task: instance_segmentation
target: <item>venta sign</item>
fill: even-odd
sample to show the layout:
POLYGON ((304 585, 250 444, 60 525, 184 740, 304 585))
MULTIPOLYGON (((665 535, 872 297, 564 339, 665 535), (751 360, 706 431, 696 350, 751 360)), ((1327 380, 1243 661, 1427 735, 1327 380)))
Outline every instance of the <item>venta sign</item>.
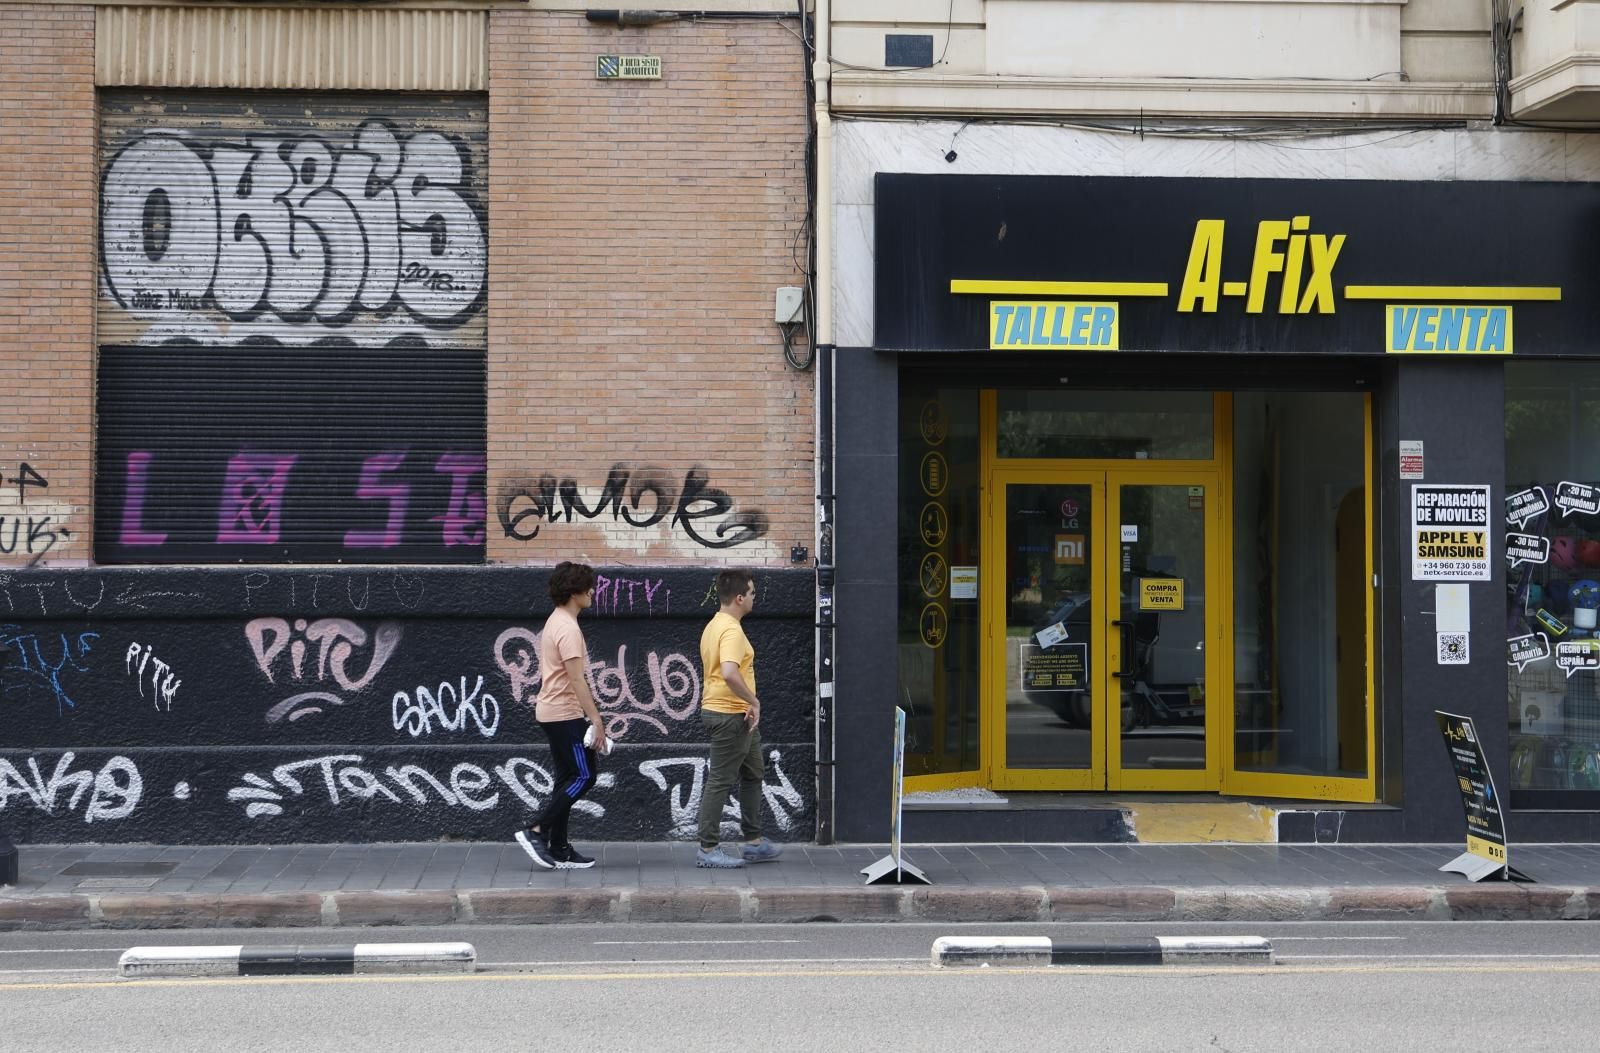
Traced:
POLYGON ((1157 351, 1447 355, 1594 355, 1593 333, 1600 324, 1600 298, 1578 294, 1600 269, 1600 239, 1585 234, 1600 217, 1600 190, 1592 185, 1068 177, 982 177, 879 174, 876 197, 876 330, 878 347, 898 350, 1157 351))

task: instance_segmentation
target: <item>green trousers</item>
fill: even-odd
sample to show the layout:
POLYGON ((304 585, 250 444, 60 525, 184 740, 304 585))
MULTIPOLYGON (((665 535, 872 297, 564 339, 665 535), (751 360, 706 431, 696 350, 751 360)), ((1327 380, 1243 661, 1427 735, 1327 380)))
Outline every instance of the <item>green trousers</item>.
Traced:
POLYGON ((720 828, 723 809, 736 782, 739 786, 739 800, 742 830, 746 841, 761 837, 760 816, 765 771, 759 729, 748 729, 743 714, 730 714, 701 710, 701 720, 710 744, 710 760, 699 808, 698 835, 701 847, 708 850, 721 842, 720 828))

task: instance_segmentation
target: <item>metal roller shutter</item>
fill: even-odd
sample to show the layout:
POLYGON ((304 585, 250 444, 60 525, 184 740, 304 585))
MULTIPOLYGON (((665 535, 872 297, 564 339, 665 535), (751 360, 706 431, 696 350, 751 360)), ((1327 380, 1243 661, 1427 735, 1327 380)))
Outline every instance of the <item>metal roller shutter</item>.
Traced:
POLYGON ((487 242, 486 98, 398 93, 114 92, 102 93, 96 558, 103 563, 332 562, 477 562, 484 556, 487 242))

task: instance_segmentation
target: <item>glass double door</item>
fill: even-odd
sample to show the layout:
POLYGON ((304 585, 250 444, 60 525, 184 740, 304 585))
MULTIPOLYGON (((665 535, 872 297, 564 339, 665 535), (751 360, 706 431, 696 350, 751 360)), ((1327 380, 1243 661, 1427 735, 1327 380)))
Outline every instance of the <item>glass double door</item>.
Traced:
POLYGON ((1148 466, 1123 470, 1073 471, 1036 468, 996 469, 984 600, 986 615, 987 734, 994 785, 1001 789, 1216 791, 1219 787, 1220 697, 1216 696, 1222 654, 1219 551, 1221 499, 1216 471, 1148 466))

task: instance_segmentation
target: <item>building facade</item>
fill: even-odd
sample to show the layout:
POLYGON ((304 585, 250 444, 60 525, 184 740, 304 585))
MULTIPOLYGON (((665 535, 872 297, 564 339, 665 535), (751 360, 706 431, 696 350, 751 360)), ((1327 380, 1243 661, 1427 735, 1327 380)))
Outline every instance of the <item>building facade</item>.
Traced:
POLYGON ((895 706, 907 710, 907 790, 986 789, 990 799, 908 811, 906 837, 930 841, 1135 839, 1139 800, 1253 804, 1268 836, 1288 841, 1450 841, 1462 836, 1462 798, 1435 711, 1472 717, 1512 840, 1592 840, 1600 830, 1600 709, 1594 683, 1600 568, 1595 470, 1597 361, 1592 312, 1600 141, 1576 122, 1600 117, 1567 13, 1527 11, 1520 24, 1495 3, 957 3, 952 9, 840 0, 832 6, 828 164, 832 312, 823 338, 836 346, 839 668, 837 824, 842 840, 885 836, 886 747, 895 706), (894 624, 857 612, 895 610, 894 624))
POLYGON ((761 600, 751 627, 768 704, 768 798, 776 837, 811 838, 815 805, 811 708, 814 407, 803 332, 774 322, 777 290, 806 286, 808 109, 801 21, 789 8, 743 4, 714 18, 658 14, 645 25, 548 4, 1 4, 0 317, 13 396, 3 414, 0 622, 10 656, 0 671, 0 825, 17 841, 269 842, 504 838, 549 794, 552 768, 531 712, 549 566, 567 558, 595 564, 600 580, 587 624, 591 683, 619 747, 573 831, 578 839, 674 838, 692 831, 703 775, 698 640, 721 568, 754 569, 761 600))

